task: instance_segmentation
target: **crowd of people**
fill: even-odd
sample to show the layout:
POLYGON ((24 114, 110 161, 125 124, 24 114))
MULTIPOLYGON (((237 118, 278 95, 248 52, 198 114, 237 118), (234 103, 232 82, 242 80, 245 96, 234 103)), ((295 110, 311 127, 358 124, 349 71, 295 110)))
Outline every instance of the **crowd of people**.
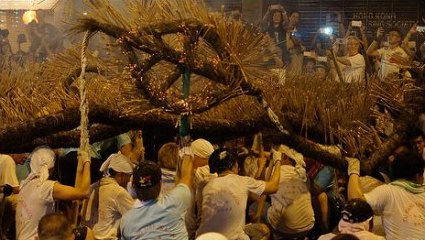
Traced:
POLYGON ((379 169, 378 176, 360 178, 360 161, 352 156, 342 155, 337 147, 317 144, 320 148, 338 154, 348 162, 348 168, 346 173, 321 164, 319 159, 309 159, 285 145, 262 146, 256 134, 249 147, 245 138, 213 144, 203 138, 191 142, 186 140, 184 144, 166 143, 158 152, 158 161, 142 160, 144 150, 139 134, 126 133, 92 145, 90 153, 68 149, 51 149, 47 146, 38 147, 30 154, 0 155, 0 178, 2 239, 80 239, 269 239, 422 239, 425 235, 425 190, 424 179, 425 157, 425 134, 419 130, 409 134, 409 141, 398 148, 379 169), (71 224, 69 201, 83 199, 84 203, 79 213, 78 228, 71 224), (30 170, 20 183, 16 174, 16 164, 29 163, 30 170), (80 184, 73 188, 78 160, 82 165, 80 184))
POLYGON ((335 12, 335 19, 326 24, 331 26, 324 26, 317 30, 310 45, 303 43, 299 30, 303 15, 298 11, 287 12, 282 5, 270 5, 262 21, 262 29, 276 45, 278 50, 272 46, 274 57, 270 57, 269 64, 276 69, 284 66, 287 77, 302 76, 314 76, 318 80, 328 79, 345 83, 364 83, 368 75, 371 76, 375 73, 382 80, 389 76, 395 76, 408 78, 423 77, 423 70, 425 51, 425 44, 421 43, 418 48, 412 48, 409 42, 414 34, 424 34, 417 31, 418 23, 414 24, 404 37, 399 28, 386 29, 379 27, 373 37, 366 35, 366 25, 360 21, 350 21, 346 29, 341 12, 335 12), (414 70, 412 66, 423 66, 421 71, 414 70), (371 37, 373 41, 369 44, 371 37))
MULTIPOLYGON (((202 138, 191 141, 183 138, 179 144, 173 142, 167 143, 160 148, 156 159, 145 159, 141 132, 130 132, 92 144, 89 152, 72 148, 56 149, 41 145, 30 153, 16 154, 0 154, 0 226, 1 238, 22 240, 35 239, 45 240, 62 239, 228 239, 233 240, 300 239, 425 239, 425 135, 422 129, 412 129, 406 142, 395 150, 386 162, 382 164, 373 176, 360 176, 360 161, 354 156, 340 151, 340 147, 316 145, 326 151, 331 151, 349 164, 346 172, 321 164, 321 159, 311 159, 285 145, 275 144, 263 145, 258 134, 251 139, 239 139, 213 144, 202 138), (75 200, 85 200, 80 209, 70 203, 75 200)), ((337 15, 339 33, 330 36, 319 30, 310 49, 306 48, 297 33, 302 15, 298 11, 287 12, 282 5, 271 5, 263 19, 263 30, 275 45, 271 47, 273 67, 284 67, 288 76, 305 75, 322 80, 329 79, 346 83, 363 83, 369 74, 368 68, 374 69, 380 79, 389 77, 412 78, 418 72, 411 72, 412 61, 424 64, 425 44, 417 54, 406 45, 411 36, 416 33, 417 24, 412 27, 404 38, 399 30, 389 28, 386 40, 384 28, 378 28, 373 40, 369 46, 364 26, 350 25, 345 33, 341 15, 337 15), (361 39, 352 33, 354 28, 359 28, 361 39)), ((7 51, 10 45, 5 44, 8 33, 2 30, 0 34, 0 51, 7 51)), ((240 20, 241 11, 231 13, 233 20, 240 20)))

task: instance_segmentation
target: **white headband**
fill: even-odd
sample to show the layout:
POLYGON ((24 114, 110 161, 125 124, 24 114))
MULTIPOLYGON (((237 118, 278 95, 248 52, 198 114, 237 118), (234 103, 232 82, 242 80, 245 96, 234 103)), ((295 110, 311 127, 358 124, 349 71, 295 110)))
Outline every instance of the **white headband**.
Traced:
POLYGON ((100 170, 100 171, 104 173, 104 175, 109 176, 108 170, 111 168, 115 171, 118 172, 131 174, 133 171, 133 167, 131 162, 129 158, 124 155, 120 153, 116 153, 118 154, 111 154, 105 162, 101 165, 100 170))

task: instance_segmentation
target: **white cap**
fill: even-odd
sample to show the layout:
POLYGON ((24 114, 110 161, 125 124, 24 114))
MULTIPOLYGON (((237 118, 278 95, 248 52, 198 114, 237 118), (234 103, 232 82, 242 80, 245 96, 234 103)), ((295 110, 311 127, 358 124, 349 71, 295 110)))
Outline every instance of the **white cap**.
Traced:
POLYGON ((205 233, 197 237, 196 240, 228 240, 228 238, 223 235, 219 233, 211 232, 207 233, 205 233))
POLYGON ((214 150, 214 149, 211 143, 205 139, 199 138, 191 143, 192 151, 193 149, 193 154, 201 158, 203 158, 208 159, 214 150))

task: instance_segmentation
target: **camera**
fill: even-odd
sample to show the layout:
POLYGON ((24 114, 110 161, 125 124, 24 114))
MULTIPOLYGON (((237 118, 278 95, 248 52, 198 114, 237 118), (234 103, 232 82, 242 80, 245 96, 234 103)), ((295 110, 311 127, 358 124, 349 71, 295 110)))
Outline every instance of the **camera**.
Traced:
POLYGON ((416 29, 417 32, 425 32, 425 26, 417 26, 416 29))

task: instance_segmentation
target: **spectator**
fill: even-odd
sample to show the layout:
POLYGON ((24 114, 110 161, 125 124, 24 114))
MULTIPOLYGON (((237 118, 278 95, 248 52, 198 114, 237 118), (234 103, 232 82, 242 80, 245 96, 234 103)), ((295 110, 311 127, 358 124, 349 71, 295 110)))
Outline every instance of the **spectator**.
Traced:
POLYGON ((315 73, 316 77, 319 81, 323 81, 327 79, 328 73, 328 67, 326 62, 321 61, 317 61, 315 67, 315 73))
POLYGON ((408 58, 407 53, 400 47, 401 37, 401 32, 397 29, 394 28, 389 30, 389 34, 388 41, 389 46, 387 47, 378 48, 384 36, 384 29, 380 26, 377 31, 376 38, 371 44, 367 50, 367 55, 380 59, 381 63, 379 73, 379 77, 383 80, 388 76, 395 73, 399 73, 402 66, 408 58))
POLYGON ((40 219, 38 226, 38 240, 74 240, 75 238, 71 225, 63 214, 57 213, 52 213, 44 216, 40 219))
MULTIPOLYGON (((270 5, 266 13, 263 18, 263 23, 268 23, 266 27, 265 26, 265 31, 279 48, 279 52, 277 54, 282 57, 283 52, 286 47, 286 31, 284 25, 288 20, 284 7, 280 5, 270 5)), ((289 60, 288 58, 283 60, 289 60)))
POLYGON ((78 157, 83 166, 81 182, 80 187, 72 187, 60 184, 55 181, 48 180, 49 176, 53 169, 55 158, 55 153, 49 148, 41 147, 34 150, 31 156, 31 172, 25 180, 21 184, 21 188, 18 197, 18 202, 16 212, 16 235, 18 240, 23 240, 32 239, 37 235, 37 231, 39 220, 45 215, 54 212, 54 200, 77 200, 84 199, 88 194, 90 183, 90 159, 86 152, 80 152, 78 157))
POLYGON ((353 36, 349 36, 347 39, 347 55, 343 57, 338 57, 336 58, 340 66, 342 73, 342 77, 345 83, 363 83, 365 79, 365 68, 366 66, 364 57, 359 53, 360 41, 357 37, 353 36))
POLYGON ((155 163, 147 161, 141 162, 134 170, 132 183, 138 198, 140 202, 132 209, 123 216, 120 226, 120 230, 122 239, 176 239, 181 240, 189 238, 184 223, 184 215, 190 203, 191 197, 191 193, 190 188, 192 179, 193 161, 193 151, 189 146, 182 149, 183 160, 181 171, 181 177, 174 188, 164 196, 160 195, 161 187, 161 168, 155 163))
POLYGON ((283 55, 286 60, 288 73, 294 76, 300 76, 302 72, 303 53, 305 49, 301 41, 301 37, 297 29, 300 21, 300 13, 297 11, 292 11, 289 15, 289 22, 285 25, 286 33, 286 47, 283 51, 283 55))
MULTIPOLYGON (((230 239, 250 239, 246 233, 262 231, 265 234, 252 239, 261 239, 269 232, 261 225, 255 224, 245 225, 245 214, 248 196, 248 192, 258 195, 270 193, 275 193, 278 189, 279 185, 280 171, 274 171, 270 181, 266 182, 247 177, 237 175, 238 171, 237 155, 225 148, 221 148, 212 153, 209 160, 209 164, 211 173, 217 173, 218 177, 210 180, 202 191, 202 203, 201 220, 200 225, 197 231, 198 236, 204 233, 211 232, 218 232, 230 239)), ((281 153, 275 152, 273 166, 279 169, 281 162, 281 153)))
POLYGON ((422 183, 425 163, 420 155, 415 152, 403 152, 398 155, 392 163, 392 168, 394 176, 396 180, 388 184, 381 185, 370 192, 363 194, 359 181, 360 163, 358 159, 352 158, 347 158, 349 179, 348 188, 348 199, 359 198, 365 199, 367 202, 378 215, 382 215, 382 221, 387 239, 422 239, 425 235, 425 187, 422 183))
MULTIPOLYGON (((371 240, 369 239, 378 240, 385 240, 385 238, 371 233, 373 226, 373 211, 369 204, 365 201, 361 199, 351 199, 346 203, 342 212, 342 217, 338 225, 338 232, 344 234, 352 234, 361 240, 371 240)), ((319 237, 319 240, 326 240, 331 239, 337 235, 333 233, 330 233, 319 237)))

